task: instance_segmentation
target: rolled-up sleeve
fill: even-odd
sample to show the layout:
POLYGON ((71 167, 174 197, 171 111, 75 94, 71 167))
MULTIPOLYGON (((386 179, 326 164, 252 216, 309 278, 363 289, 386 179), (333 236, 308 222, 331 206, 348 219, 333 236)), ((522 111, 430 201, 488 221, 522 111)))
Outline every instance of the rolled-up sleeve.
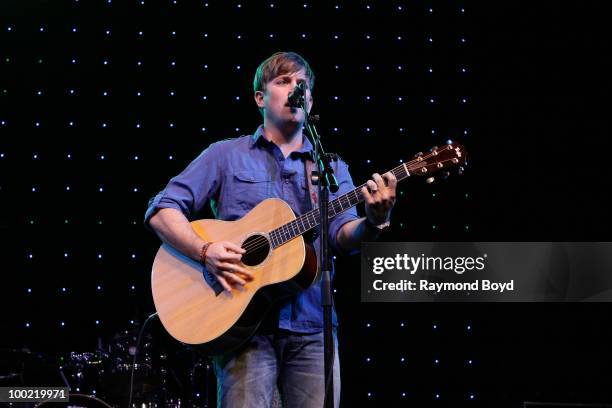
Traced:
POLYGON ((180 211, 189 219, 201 209, 216 193, 220 185, 221 172, 219 163, 222 161, 223 149, 221 144, 218 142, 211 145, 196 158, 178 175, 172 178, 164 189, 154 197, 149 200, 148 207, 145 214, 144 221, 145 226, 149 228, 149 222, 151 218, 160 208, 173 208, 180 211))
MULTIPOLYGON (((346 223, 360 218, 357 213, 357 208, 354 206, 349 209, 335 216, 331 221, 329 227, 329 241, 333 251, 338 254, 343 255, 352 255, 359 252, 359 248, 347 251, 338 245, 337 240, 337 236, 338 232, 342 227, 346 223)), ((336 193, 330 195, 330 201, 338 197, 355 189, 352 179, 349 172, 347 164, 343 160, 338 160, 338 164, 335 173, 337 181, 338 181, 339 189, 336 193)))

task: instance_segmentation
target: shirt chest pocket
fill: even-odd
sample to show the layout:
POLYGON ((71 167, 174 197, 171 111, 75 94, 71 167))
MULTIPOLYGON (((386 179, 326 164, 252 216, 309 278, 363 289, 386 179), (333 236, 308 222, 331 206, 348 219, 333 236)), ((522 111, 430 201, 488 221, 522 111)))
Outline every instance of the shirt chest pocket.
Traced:
POLYGON ((272 180, 269 175, 262 173, 247 171, 240 171, 233 174, 234 198, 240 206, 247 210, 251 209, 262 201, 267 198, 274 197, 274 192, 272 180))

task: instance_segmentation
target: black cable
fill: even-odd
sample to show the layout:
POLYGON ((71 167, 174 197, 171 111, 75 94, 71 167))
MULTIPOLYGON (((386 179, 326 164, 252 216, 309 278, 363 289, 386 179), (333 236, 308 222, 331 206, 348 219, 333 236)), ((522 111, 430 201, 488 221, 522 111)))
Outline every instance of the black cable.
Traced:
POLYGON ((127 408, 131 408, 133 389, 134 373, 136 362, 138 352, 138 348, 140 344, 144 330, 147 324, 153 317, 157 316, 157 311, 148 317, 143 324, 140 330, 137 340, 134 353, 133 362, 131 370, 130 387, 129 396, 129 400, 127 408))

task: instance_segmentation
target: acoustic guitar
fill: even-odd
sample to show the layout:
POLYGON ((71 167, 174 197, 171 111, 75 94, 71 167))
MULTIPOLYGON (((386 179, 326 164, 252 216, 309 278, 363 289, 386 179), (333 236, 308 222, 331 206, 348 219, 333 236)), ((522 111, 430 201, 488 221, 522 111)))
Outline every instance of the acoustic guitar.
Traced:
MULTIPOLYGON (((268 311, 279 300, 292 296, 309 287, 318 277, 318 265, 314 248, 304 240, 303 234, 318 226, 319 208, 314 209, 298 217, 286 202, 277 198, 270 198, 261 202, 240 219, 233 221, 202 219, 191 222, 192 229, 205 241, 232 241, 247 251, 242 255, 241 264, 253 272, 254 278, 241 288, 234 288, 228 293, 210 272, 199 263, 180 253, 170 245, 162 244, 153 262, 151 281, 153 300, 161 322, 170 335, 179 341, 194 346, 201 352, 208 355, 219 355, 235 349, 245 342, 253 335, 268 311)), ((466 164, 466 153, 461 145, 451 143, 440 148, 435 147, 425 154, 418 154, 413 160, 403 163, 391 170, 399 182, 412 175, 428 176, 436 171, 466 164)), ((364 201, 361 191, 364 184, 351 191, 328 202, 328 214, 330 218, 364 201)))

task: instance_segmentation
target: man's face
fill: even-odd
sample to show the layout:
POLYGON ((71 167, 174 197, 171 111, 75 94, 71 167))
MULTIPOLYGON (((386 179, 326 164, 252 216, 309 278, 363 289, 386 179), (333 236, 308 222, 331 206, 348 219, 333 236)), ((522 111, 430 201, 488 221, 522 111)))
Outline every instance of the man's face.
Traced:
POLYGON ((308 85, 308 80, 305 70, 303 69, 297 72, 280 75, 274 78, 266 84, 265 92, 255 92, 255 100, 258 106, 265 109, 265 115, 267 119, 272 121, 280 127, 292 124, 304 123, 305 118, 303 110, 299 108, 292 108, 288 106, 288 96, 293 90, 299 82, 304 82, 306 91, 306 105, 309 112, 312 106, 312 98, 311 91, 308 85))

